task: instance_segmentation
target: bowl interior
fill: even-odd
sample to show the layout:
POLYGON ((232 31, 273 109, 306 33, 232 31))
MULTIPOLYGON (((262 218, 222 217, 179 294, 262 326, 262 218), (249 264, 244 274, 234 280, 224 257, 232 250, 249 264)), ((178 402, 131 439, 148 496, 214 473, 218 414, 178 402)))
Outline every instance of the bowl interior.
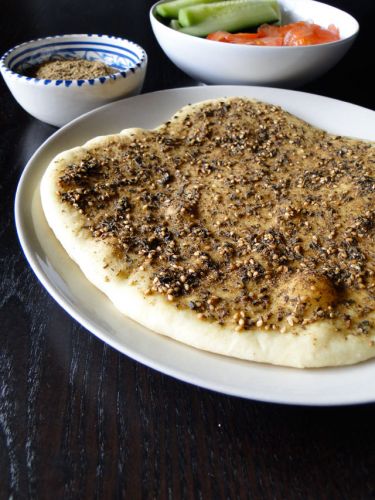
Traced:
POLYGON ((325 28, 327 28, 331 24, 335 25, 339 30, 341 39, 345 39, 355 34, 359 28, 358 22, 349 14, 339 9, 327 4, 311 0, 279 0, 282 17, 282 24, 286 24, 301 21, 308 21, 316 23, 325 28))
POLYGON ((145 59, 145 53, 141 47, 129 41, 114 37, 95 35, 89 35, 85 36, 77 35, 67 35, 63 36, 34 40, 21 45, 10 51, 4 58, 3 62, 5 66, 15 73, 23 75, 32 67, 48 60, 67 59, 84 59, 92 61, 99 61, 118 70, 118 72, 125 72, 134 71, 136 67, 140 67, 145 59))

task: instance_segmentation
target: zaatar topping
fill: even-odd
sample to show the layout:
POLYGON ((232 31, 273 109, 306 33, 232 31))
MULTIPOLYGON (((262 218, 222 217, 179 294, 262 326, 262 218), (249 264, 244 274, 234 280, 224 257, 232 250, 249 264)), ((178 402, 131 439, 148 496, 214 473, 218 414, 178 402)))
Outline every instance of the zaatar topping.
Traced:
POLYGON ((333 321, 339 330, 347 331, 349 327, 357 335, 366 335, 370 327, 366 316, 375 309, 375 270, 374 261, 375 221, 373 180, 375 172, 375 148, 372 144, 331 135, 307 125, 276 106, 236 99, 207 104, 181 119, 177 116, 159 129, 113 140, 104 148, 91 149, 83 160, 68 166, 60 178, 59 195, 62 200, 81 212, 87 220, 86 227, 95 238, 105 241, 122 262, 126 276, 137 270, 144 271, 149 280, 147 294, 161 294, 176 307, 191 309, 199 319, 232 325, 238 332, 253 329, 284 332, 322 320, 333 321))
POLYGON ((27 72, 27 76, 40 79, 61 80, 69 80, 92 79, 116 73, 118 70, 105 64, 100 61, 95 61, 79 58, 61 59, 48 60, 29 68, 27 72))

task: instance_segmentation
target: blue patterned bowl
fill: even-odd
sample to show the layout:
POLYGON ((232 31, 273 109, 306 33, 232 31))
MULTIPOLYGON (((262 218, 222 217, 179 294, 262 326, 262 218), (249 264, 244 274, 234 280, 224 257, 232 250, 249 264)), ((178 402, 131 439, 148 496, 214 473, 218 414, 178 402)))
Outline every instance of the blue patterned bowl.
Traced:
POLYGON ((4 54, 0 60, 0 70, 6 83, 18 103, 31 115, 43 121, 56 126, 60 126, 88 111, 112 101, 125 97, 138 94, 141 90, 146 72, 147 56, 144 50, 138 45, 130 41, 116 37, 104 35, 93 35, 79 34, 49 37, 30 41, 14 47, 4 54), (55 80, 41 79, 25 76, 29 68, 50 59, 76 59, 81 58, 94 61, 100 61, 116 69, 116 73, 98 78, 81 80, 55 80))

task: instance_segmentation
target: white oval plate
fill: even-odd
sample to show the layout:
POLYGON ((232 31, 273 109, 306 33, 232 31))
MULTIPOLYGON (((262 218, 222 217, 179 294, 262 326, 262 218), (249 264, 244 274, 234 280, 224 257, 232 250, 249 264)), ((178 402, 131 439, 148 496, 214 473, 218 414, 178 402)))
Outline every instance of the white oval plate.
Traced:
POLYGON ((150 331, 120 314, 106 297, 89 282, 64 251, 46 223, 40 204, 39 185, 44 170, 55 155, 62 151, 82 144, 93 137, 117 132, 128 127, 152 128, 169 119, 172 114, 184 105, 202 100, 227 96, 247 96, 279 105, 303 119, 332 133, 371 140, 375 140, 375 112, 345 102, 300 92, 269 88, 242 86, 209 86, 174 89, 141 95, 107 105, 78 118, 55 133, 37 150, 28 163, 19 182, 15 205, 17 231, 24 252, 37 277, 56 301, 75 319, 99 338, 121 352, 151 367, 181 380, 223 393, 264 401, 292 404, 317 405, 333 405, 363 403, 375 401, 375 360, 348 367, 301 370, 248 362, 200 351, 150 331))

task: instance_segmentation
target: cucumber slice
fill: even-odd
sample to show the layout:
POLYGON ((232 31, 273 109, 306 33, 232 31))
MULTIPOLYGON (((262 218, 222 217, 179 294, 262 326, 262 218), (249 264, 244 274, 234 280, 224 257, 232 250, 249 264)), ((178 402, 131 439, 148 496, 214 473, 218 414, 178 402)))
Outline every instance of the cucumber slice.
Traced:
POLYGON ((265 23, 272 23, 280 21, 280 12, 278 4, 276 0, 226 0, 228 1, 214 3, 207 5, 197 5, 180 9, 178 20, 182 27, 180 31, 189 34, 197 36, 206 36, 210 33, 217 31, 226 31, 233 32, 253 27, 265 23))
POLYGON ((172 19, 169 24, 169 27, 178 31, 181 29, 181 25, 179 23, 177 19, 172 19))
POLYGON ((177 19, 178 17, 179 10, 182 8, 198 4, 211 3, 217 2, 217 0, 173 0, 168 2, 162 3, 156 6, 156 13, 165 18, 173 18, 177 19))

